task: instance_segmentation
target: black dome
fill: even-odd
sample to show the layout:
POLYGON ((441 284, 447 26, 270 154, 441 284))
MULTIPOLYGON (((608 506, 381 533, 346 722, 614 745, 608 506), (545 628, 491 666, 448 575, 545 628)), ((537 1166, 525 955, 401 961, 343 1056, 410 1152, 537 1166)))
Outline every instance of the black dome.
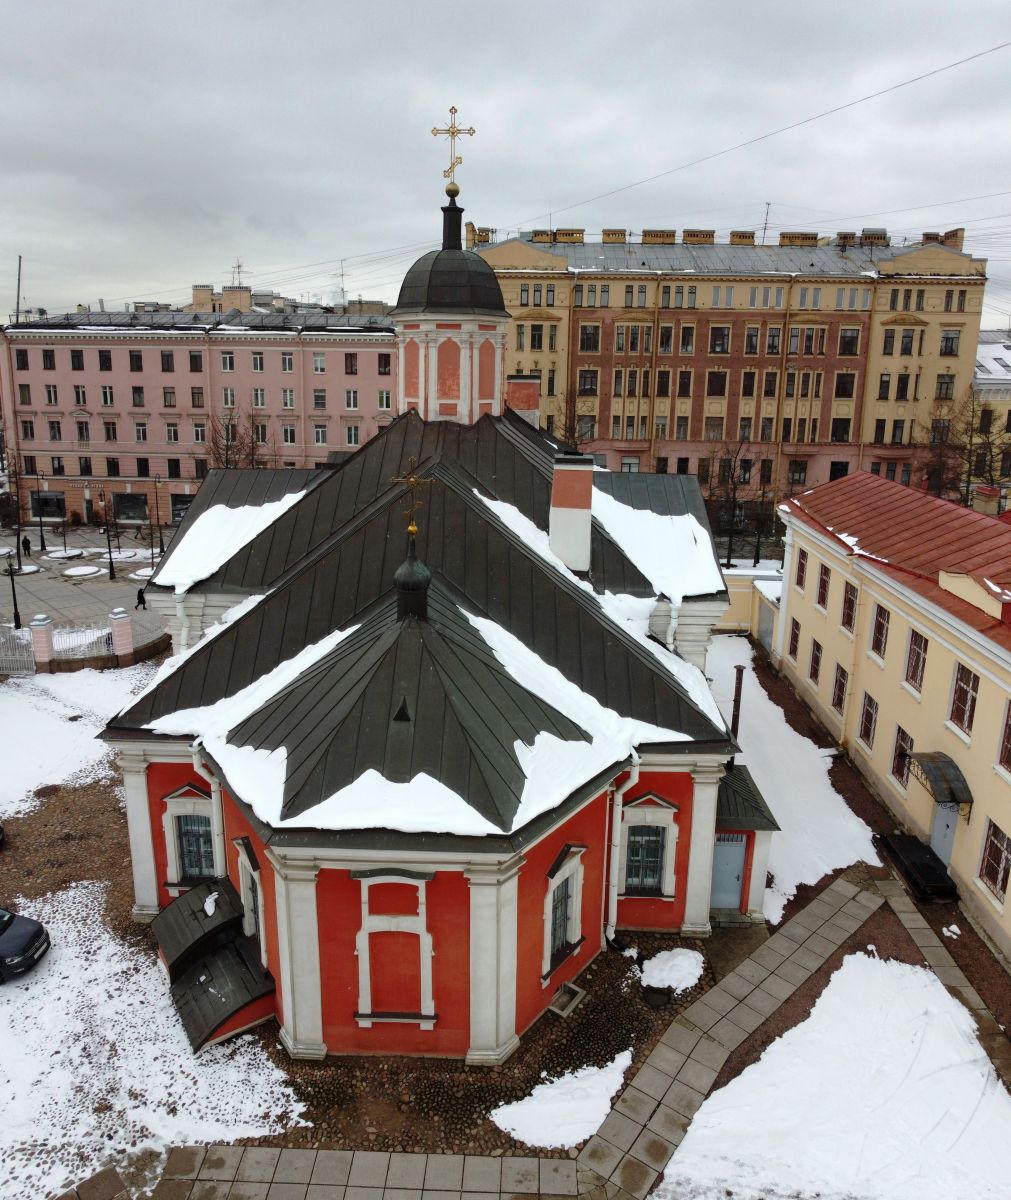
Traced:
POLYGON ((452 195, 449 204, 442 209, 444 215, 443 248, 425 254, 409 269, 402 284, 395 310, 396 315, 442 312, 494 316, 508 316, 499 284, 493 269, 478 254, 462 249, 460 234, 461 219, 464 210, 456 205, 452 195))

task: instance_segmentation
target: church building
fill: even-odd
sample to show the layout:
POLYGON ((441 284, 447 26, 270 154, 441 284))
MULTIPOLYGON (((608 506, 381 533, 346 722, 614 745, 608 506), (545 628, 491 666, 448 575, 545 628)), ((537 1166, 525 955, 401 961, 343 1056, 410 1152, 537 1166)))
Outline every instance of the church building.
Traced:
POLYGON ((394 316, 400 341, 399 416, 376 437, 334 468, 211 472, 148 588, 148 602, 167 617, 175 649, 150 686, 105 729, 124 771, 137 920, 152 921, 176 1005, 195 1049, 274 1017, 293 1057, 379 1053, 451 1056, 486 1065, 503 1061, 538 1016, 579 1002, 578 976, 620 928, 708 934, 714 909, 760 920, 773 818, 745 768, 733 765, 734 740, 702 673, 711 630, 728 601, 696 479, 686 476, 613 474, 538 431, 532 411, 514 411, 504 371, 505 308, 492 268, 459 245, 461 214, 450 184, 442 249, 423 256, 407 273, 394 316))

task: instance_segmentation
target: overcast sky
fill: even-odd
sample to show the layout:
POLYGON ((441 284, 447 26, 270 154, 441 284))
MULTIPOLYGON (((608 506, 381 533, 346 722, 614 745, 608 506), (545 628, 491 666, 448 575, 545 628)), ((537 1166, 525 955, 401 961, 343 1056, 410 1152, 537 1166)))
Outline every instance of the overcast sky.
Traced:
POLYGON ((967 248, 991 261, 986 326, 1008 328, 1011 317, 1011 49, 1005 49, 832 116, 599 200, 588 200, 1011 40, 1009 0, 820 3, 517 1, 507 5, 443 0, 348 4, 315 0, 178 0, 174 2, 0 0, 0 163, 0 316, 14 311, 17 253, 24 255, 22 303, 56 312, 104 298, 108 308, 144 298, 183 302, 193 282, 228 283, 237 256, 246 282, 290 295, 337 298, 342 262, 347 293, 394 300, 406 266, 438 239, 447 144, 429 133, 454 103, 478 135, 463 140, 459 181, 468 219, 506 231, 548 224, 600 227, 758 228, 770 201, 769 229, 843 230, 884 224, 897 240, 965 224, 967 248))

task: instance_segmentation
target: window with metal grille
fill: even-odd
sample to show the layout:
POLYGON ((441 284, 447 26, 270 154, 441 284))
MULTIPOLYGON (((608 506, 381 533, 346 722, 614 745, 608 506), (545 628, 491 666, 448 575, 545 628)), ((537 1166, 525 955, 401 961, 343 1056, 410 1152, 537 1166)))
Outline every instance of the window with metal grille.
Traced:
POLYGON ((1001 901, 1005 900, 1011 868, 1011 840, 993 821, 989 819, 980 871, 980 879, 994 894, 1001 901))
POLYGON ((213 844, 210 818, 203 815, 184 815, 176 818, 180 870, 182 879, 214 878, 213 844))
POLYGON ((972 732, 979 682, 979 676, 960 663, 956 670, 950 714, 950 720, 967 734, 972 732))
POLYGON ((880 658, 884 658, 886 650, 890 615, 889 610, 880 605, 876 605, 872 632, 871 651, 880 658))
POLYGON ((662 826, 634 825, 628 828, 627 837, 625 888, 626 893, 640 892, 657 893, 661 892, 666 830, 662 826))
POLYGON ((999 764, 1007 770, 1011 770, 1011 705, 1006 709, 999 753, 999 764))
POLYGON ((910 756, 913 750, 913 738, 901 726, 897 726, 891 768, 891 774, 903 787, 907 786, 910 772, 910 756))
POLYGON ((550 954, 552 967, 562 958, 564 958, 568 948, 568 931, 571 900, 571 876, 566 876, 553 890, 551 904, 551 933, 550 954))
POLYGON ((875 734, 878 709, 878 703, 865 691, 863 698, 859 734, 860 739, 868 748, 872 748, 875 734))
POLYGON ((906 665, 905 678, 906 682, 918 692, 922 689, 928 643, 928 639, 916 631, 911 631, 906 665))

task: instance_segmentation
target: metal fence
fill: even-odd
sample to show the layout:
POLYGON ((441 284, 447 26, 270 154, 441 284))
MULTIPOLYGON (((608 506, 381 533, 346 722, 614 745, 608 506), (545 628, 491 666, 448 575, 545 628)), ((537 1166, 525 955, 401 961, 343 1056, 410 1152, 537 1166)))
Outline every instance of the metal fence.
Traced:
POLYGON ((36 668, 29 629, 14 630, 11 626, 0 627, 0 675, 23 675, 35 673, 36 668))
POLYGON ((84 622, 75 624, 66 624, 52 627, 54 657, 59 660, 91 658, 112 653, 112 633, 109 627, 84 622))

